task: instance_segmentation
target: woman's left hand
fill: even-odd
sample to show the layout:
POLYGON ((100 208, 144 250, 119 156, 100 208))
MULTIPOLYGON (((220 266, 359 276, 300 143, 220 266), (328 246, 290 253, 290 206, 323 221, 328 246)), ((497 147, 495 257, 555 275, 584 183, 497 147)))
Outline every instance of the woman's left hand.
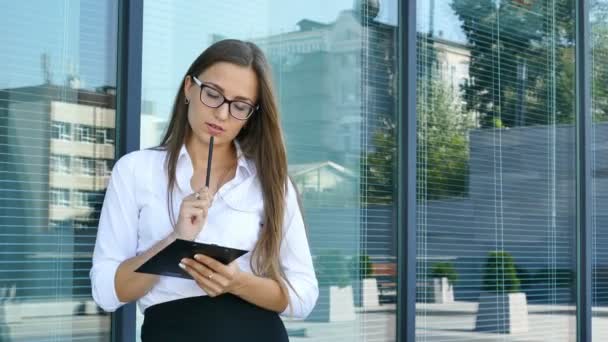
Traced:
POLYGON ((196 254, 195 260, 188 258, 182 259, 180 265, 185 271, 191 275, 200 288, 204 290, 210 297, 215 297, 225 293, 230 293, 242 286, 241 281, 242 272, 240 269, 236 260, 228 265, 225 265, 214 259, 201 254, 196 254))

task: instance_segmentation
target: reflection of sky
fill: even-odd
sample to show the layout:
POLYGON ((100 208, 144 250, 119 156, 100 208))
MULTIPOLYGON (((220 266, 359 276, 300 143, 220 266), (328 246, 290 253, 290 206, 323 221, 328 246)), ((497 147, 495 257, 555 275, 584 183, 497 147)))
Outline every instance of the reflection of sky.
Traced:
POLYGON ((53 84, 65 84, 69 72, 78 73, 85 88, 90 89, 104 85, 115 85, 116 23, 116 1, 83 0, 79 1, 41 1, 0 1, 0 20, 3 28, 0 32, 0 88, 9 88, 42 84, 44 80, 41 65, 41 54, 46 53, 50 58, 50 67, 53 84))
POLYGON ((377 16, 376 20, 383 23, 392 25, 397 27, 398 23, 398 0, 380 0, 380 10, 377 16))
POLYGON ((441 37, 447 40, 463 43, 466 43, 466 37, 461 28, 461 23, 451 7, 452 1, 446 0, 426 0, 417 2, 417 28, 418 32, 423 32, 428 33, 430 29, 431 15, 435 18, 433 22, 434 27, 433 32, 435 37, 441 37), (432 15, 431 6, 434 2, 434 15, 432 15))

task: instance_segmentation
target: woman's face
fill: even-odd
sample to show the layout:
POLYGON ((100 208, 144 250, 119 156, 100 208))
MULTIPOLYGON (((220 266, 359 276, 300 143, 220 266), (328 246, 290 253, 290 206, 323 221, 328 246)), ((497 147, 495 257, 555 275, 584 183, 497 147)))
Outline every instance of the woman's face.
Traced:
MULTIPOLYGON (((188 75, 185 80, 184 89, 186 97, 189 99, 188 120, 193 133, 191 138, 196 139, 203 143, 208 144, 211 136, 215 136, 214 145, 224 144, 232 142, 245 124, 247 120, 240 120, 230 115, 229 110, 230 105, 226 102, 215 109, 201 102, 201 87, 188 75)), ((248 106, 241 106, 242 102, 253 106, 257 105, 258 82, 256 74, 251 67, 245 67, 225 62, 217 62, 196 77, 204 84, 202 97, 208 102, 221 100, 222 95, 226 100, 241 102, 232 105, 233 114, 238 114, 234 111, 248 106)))

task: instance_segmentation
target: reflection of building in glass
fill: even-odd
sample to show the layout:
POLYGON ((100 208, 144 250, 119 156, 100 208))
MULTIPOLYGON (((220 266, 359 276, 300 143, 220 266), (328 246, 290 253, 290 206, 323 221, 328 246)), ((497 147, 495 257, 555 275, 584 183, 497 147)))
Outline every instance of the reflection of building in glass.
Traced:
POLYGON ((96 199, 96 194, 102 191, 106 188, 114 158, 115 128, 115 110, 98 101, 105 101, 109 98, 114 101, 113 95, 97 94, 88 94, 91 99, 78 98, 79 103, 74 103, 52 100, 50 104, 51 125, 49 186, 51 194, 49 220, 51 225, 67 220, 87 220, 94 209, 94 203, 102 199, 96 199))
MULTIPOLYGON (((393 221, 393 202, 389 200, 376 206, 361 205, 368 200, 364 196, 375 196, 379 194, 367 191, 368 177, 365 164, 369 154, 379 149, 373 138, 375 134, 386 129, 386 122, 395 123, 397 114, 397 27, 375 21, 377 11, 361 10, 361 4, 355 2, 354 9, 341 12, 333 22, 323 23, 307 19, 299 20, 297 30, 254 40, 266 53, 271 63, 278 92, 290 161, 289 172, 302 194, 307 210, 307 222, 310 228, 311 246, 319 251, 335 249, 348 256, 365 253, 372 257, 373 262, 393 262, 396 226, 393 221), (335 236, 349 237, 336 242, 335 236)), ((385 197, 393 196, 394 160, 390 158, 388 172, 381 177, 388 179, 389 189, 382 192, 385 197)), ((394 147, 397 139, 392 139, 389 147, 394 147)))
POLYGON ((463 44, 439 38, 435 38, 433 42, 433 47, 436 52, 436 59, 438 75, 437 76, 440 80, 454 91, 455 98, 461 97, 461 88, 469 78, 470 52, 469 48, 463 44))
POLYGON ((3 266, 3 270, 15 274, 8 277, 15 279, 18 296, 35 299, 56 296, 89 298, 90 294, 88 276, 91 254, 90 246, 94 243, 98 216, 115 155, 115 89, 107 87, 95 92, 47 84, 38 86, 0 90, 0 135, 2 139, 3 167, 5 184, 1 188, 0 205, 5 234, 14 236, 12 243, 8 245, 0 260, 14 266, 3 266), (49 270, 63 275, 56 277, 47 277, 49 270))
POLYGON ((276 88, 280 90, 279 96, 283 117, 283 125, 290 150, 290 161, 297 163, 306 163, 330 160, 337 164, 353 167, 357 163, 360 151, 361 111, 361 40, 362 28, 353 11, 342 11, 334 23, 326 24, 306 19, 298 22, 299 30, 254 40, 266 53, 275 74, 276 88))
POLYGON ((297 187, 303 199, 308 205, 317 206, 331 205, 334 206, 353 206, 358 194, 350 185, 359 176, 344 167, 329 161, 317 163, 295 164, 289 164, 289 173, 293 181, 297 187))

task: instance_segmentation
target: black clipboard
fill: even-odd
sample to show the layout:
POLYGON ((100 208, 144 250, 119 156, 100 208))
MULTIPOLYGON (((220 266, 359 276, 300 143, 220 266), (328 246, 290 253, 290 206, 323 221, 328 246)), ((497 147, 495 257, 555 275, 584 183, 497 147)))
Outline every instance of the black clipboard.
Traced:
POLYGON ((155 255, 138 268, 135 272, 161 275, 189 279, 193 279, 190 275, 179 267, 180 261, 184 258, 189 258, 193 259, 195 254, 203 254, 227 265, 241 256, 247 253, 248 251, 212 244, 201 243, 179 239, 177 239, 155 255))

